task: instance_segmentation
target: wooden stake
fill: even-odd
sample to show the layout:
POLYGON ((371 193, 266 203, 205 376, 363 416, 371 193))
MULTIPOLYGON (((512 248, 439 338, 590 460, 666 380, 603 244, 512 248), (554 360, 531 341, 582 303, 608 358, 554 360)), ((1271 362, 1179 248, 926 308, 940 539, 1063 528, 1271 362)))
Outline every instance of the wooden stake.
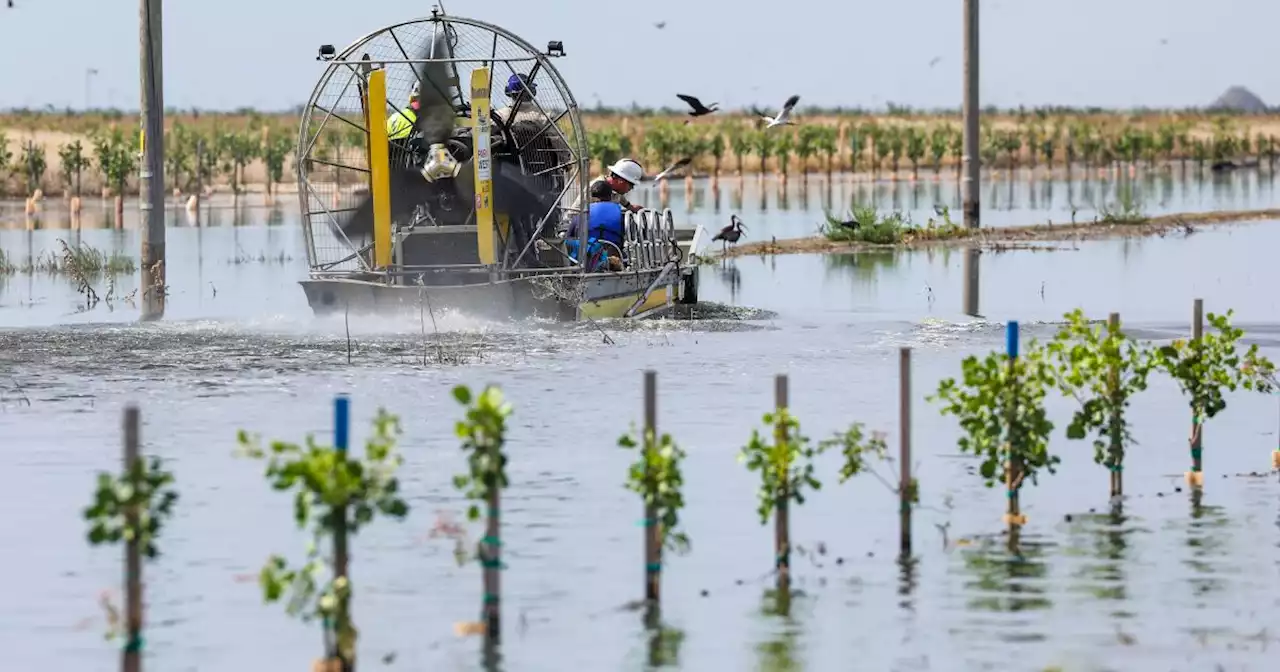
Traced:
MULTIPOLYGON (((780 592, 789 591, 789 557, 790 553, 789 534, 789 492, 785 482, 786 474, 778 474, 784 480, 775 505, 775 545, 777 581, 777 587, 780 592)), ((788 379, 785 374, 780 374, 775 377, 775 408, 780 415, 789 408, 788 379)), ((785 427, 779 422, 775 434, 775 443, 780 446, 789 440, 785 427)))
MULTIPOLYGON (((1123 460, 1123 439, 1119 417, 1111 417, 1110 422, 1110 496, 1114 498, 1123 496, 1123 480, 1122 476, 1123 460)), ((1119 372, 1116 368, 1110 372, 1109 386, 1114 399, 1119 392, 1119 372)), ((1120 328, 1120 313, 1110 313, 1108 321, 1108 333, 1118 332, 1120 328)))
MULTIPOLYGON (((1187 476, 1188 484, 1197 488, 1203 486, 1203 477, 1202 473, 1203 419, 1199 414, 1202 409, 1192 408, 1193 413, 1190 446, 1190 450, 1192 462, 1191 471, 1187 476)), ((1193 304, 1192 337, 1193 341, 1199 342, 1203 335, 1204 318, 1203 307, 1203 299, 1197 298, 1193 304)))
MULTIPOLYGON (((136 537, 127 540, 125 546, 125 592, 126 642, 123 650, 122 663, 122 672, 140 672, 142 668, 141 660, 143 611, 142 594, 142 570, 140 540, 136 537)), ((139 464, 140 413, 136 406, 130 405, 125 408, 123 419, 124 443, 123 447, 124 467, 126 474, 132 474, 139 464)), ((126 528, 137 529, 140 513, 135 505, 125 510, 126 528)))
MULTIPOLYGON (((349 586, 349 565, 347 527, 347 511, 345 505, 336 508, 334 525, 333 560, 335 580, 339 578, 348 579, 349 586)), ((344 395, 340 395, 335 398, 334 415, 334 447, 340 459, 345 462, 349 448, 349 433, 350 399, 344 395)), ((345 653, 341 644, 344 634, 350 627, 350 604, 349 599, 341 599, 334 625, 336 652, 341 672, 351 672, 354 668, 354 662, 345 653)))
MULTIPOLYGON (((481 559, 483 570, 483 618, 485 625, 485 650, 486 658, 496 655, 496 648, 500 641, 500 618, 501 612, 500 603, 501 587, 500 583, 501 557, 500 524, 500 491, 496 478, 488 492, 487 503, 486 534, 480 545, 481 559)), ((490 459, 499 460, 496 455, 490 459)))
MULTIPOLYGON (((660 593, 662 552, 660 539, 661 533, 656 509, 651 501, 646 501, 644 507, 644 526, 645 534, 644 543, 645 565, 645 599, 653 606, 660 604, 660 593)), ((648 369, 644 374, 644 436, 642 448, 646 453, 646 463, 648 457, 647 453, 655 447, 657 439, 656 372, 648 369)), ((645 482, 651 486, 653 475, 646 466, 645 482)))
POLYGON ((912 500, 914 492, 911 474, 911 382, 910 378, 911 360, 911 347, 901 347, 900 352, 900 479, 899 487, 900 503, 900 552, 903 558, 910 557, 912 542, 912 500))

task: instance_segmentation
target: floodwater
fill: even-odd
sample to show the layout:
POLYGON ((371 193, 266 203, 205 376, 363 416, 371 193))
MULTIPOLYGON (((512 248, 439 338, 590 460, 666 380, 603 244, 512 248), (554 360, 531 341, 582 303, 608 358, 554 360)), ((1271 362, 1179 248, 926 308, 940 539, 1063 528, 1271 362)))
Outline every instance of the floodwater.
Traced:
MULTIPOLYGON (((399 321, 316 320, 295 283, 305 270, 296 224, 265 225, 266 210, 247 210, 244 226, 231 226, 229 211, 205 228, 173 227, 168 235, 170 299, 165 322, 140 325, 127 301, 76 313, 80 298, 71 282, 39 275, 0 278, 0 361, 0 471, 10 478, 2 569, 11 582, 0 623, 0 643, 16 669, 111 670, 118 664, 97 600, 120 583, 120 553, 86 546, 80 511, 89 503, 95 471, 118 465, 120 409, 130 401, 142 406, 144 450, 171 459, 182 499, 160 542, 163 557, 147 566, 149 668, 168 670, 304 669, 320 652, 318 626, 295 623, 279 605, 264 606, 252 577, 273 552, 301 559, 306 540, 292 529, 291 498, 268 488, 259 465, 233 456, 237 428, 299 442, 309 432, 327 441, 334 393, 351 393, 357 446, 380 405, 403 418, 403 489, 414 510, 405 523, 376 522, 355 540, 353 566, 362 669, 479 670, 478 641, 454 636, 453 623, 476 619, 480 602, 479 567, 455 564, 452 542, 428 536, 436 518, 465 508, 449 481, 465 467, 451 428, 460 411, 448 392, 452 385, 500 382, 515 407, 509 440, 511 486, 504 495, 504 670, 638 670, 657 662, 681 670, 1271 670, 1280 590, 1280 486, 1274 477, 1239 476, 1268 469, 1277 440, 1277 398, 1240 393, 1205 428, 1206 493, 1198 506, 1179 487, 1188 462, 1186 404, 1162 379, 1133 403, 1137 445, 1129 451, 1124 508, 1112 514, 1091 446, 1055 436, 1060 471, 1023 492, 1029 523, 1017 558, 1000 540, 1003 495, 983 487, 972 460, 956 455, 956 425, 924 400, 967 354, 1003 348, 1003 320, 1020 319, 1026 338, 1046 336, 1062 313, 1080 305, 1098 318, 1117 310, 1132 330, 1153 340, 1187 335, 1194 297, 1212 311, 1235 308, 1237 321, 1273 360, 1280 357, 1278 221, 1148 239, 1081 242, 1072 249, 981 254, 979 320, 963 314, 963 252, 893 252, 738 259, 702 270, 703 301, 759 309, 754 320, 720 308, 707 320, 590 325, 484 323, 457 314, 399 321), (872 474, 838 486, 831 459, 818 464, 826 486, 793 511, 797 596, 789 616, 766 614, 773 531, 755 518, 755 479, 734 458, 772 403, 772 374, 789 374, 793 410, 815 440, 856 420, 898 439, 898 348, 913 347, 913 439, 922 503, 915 518, 915 559, 898 563, 896 499, 872 474), (672 631, 654 661, 638 613, 621 607, 642 596, 640 502, 622 486, 630 456, 614 440, 641 416, 641 369, 659 371, 659 426, 687 448, 685 524, 694 552, 666 562, 664 617, 672 631)), ((13 258, 48 249, 75 230, 0 230, 0 246, 13 258)), ((83 227, 77 235, 103 249, 137 250, 136 231, 83 227)), ((1050 416, 1063 427, 1071 407, 1054 398, 1050 416)), ((122 296, 138 282, 124 277, 116 289, 122 296)))
MULTIPOLYGON (((677 226, 704 226, 715 231, 727 223, 729 213, 739 213, 748 228, 748 240, 813 236, 825 211, 847 214, 853 205, 873 205, 883 212, 900 211, 916 224, 943 220, 939 213, 945 208, 954 222, 962 223, 962 192, 956 173, 944 171, 939 177, 922 170, 917 181, 853 181, 846 175, 836 175, 829 182, 824 175, 792 176, 783 188, 777 179, 760 180, 755 176, 722 178, 717 192, 707 180, 696 180, 690 194, 679 181, 669 187, 668 205, 676 212, 677 226)), ((1122 174, 1074 171, 1074 180, 1066 181, 1061 170, 1050 180, 1039 172, 1034 180, 1023 170, 1010 179, 1007 171, 983 182, 980 195, 982 227, 996 227, 1092 221, 1107 210, 1121 211, 1127 203, 1149 215, 1274 208, 1280 205, 1276 175, 1266 171, 1238 171, 1195 178, 1174 168, 1173 172, 1158 173, 1141 172, 1133 179, 1122 174)), ((652 207, 660 202, 658 189, 644 186, 632 201, 652 207)))

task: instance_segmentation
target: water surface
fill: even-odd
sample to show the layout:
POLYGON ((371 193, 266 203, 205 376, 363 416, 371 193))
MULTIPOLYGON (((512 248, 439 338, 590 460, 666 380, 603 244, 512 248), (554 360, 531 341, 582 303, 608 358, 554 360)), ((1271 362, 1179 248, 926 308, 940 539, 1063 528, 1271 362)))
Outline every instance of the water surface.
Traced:
MULTIPOLYGON (((1027 338, 1047 336, 1061 313, 1080 305, 1099 318, 1118 310, 1130 329, 1153 340, 1185 336, 1196 296, 1213 312, 1229 308, 1271 358, 1280 358, 1276 250, 1280 221, 1152 239, 1084 242, 1069 250, 980 254, 980 319, 963 314, 963 252, 894 252, 736 259, 703 270, 703 300, 765 311, 763 319, 742 321, 723 308, 709 319, 620 324, 490 323, 458 315, 351 322, 313 318, 295 281, 304 276, 300 231, 286 223, 179 227, 169 231, 171 297, 165 322, 140 325, 127 301, 76 312, 81 298, 65 279, 17 275, 0 279, 0 437, 0 470, 9 475, 12 507, 0 527, 9 547, 0 568, 15 578, 0 623, 0 642, 19 669, 110 670, 118 665, 95 600, 120 580, 119 552, 87 548, 80 511, 88 503, 95 471, 118 465, 120 409, 129 401, 142 405, 145 450, 172 459, 183 499, 161 542, 164 557, 147 569, 149 666, 172 671, 304 668, 320 649, 318 632, 261 603, 252 576, 270 553, 301 558, 305 540, 292 530, 290 498, 267 488, 259 465, 232 457, 236 428, 297 441, 310 431, 326 440, 334 393, 352 393, 358 442, 379 405, 402 415, 405 492, 415 510, 405 524, 377 523, 355 541, 353 565, 363 668, 394 652, 391 669, 478 670, 477 641, 453 636, 452 624, 478 615, 480 580, 476 565, 456 566, 451 542, 428 537, 439 513, 458 515, 464 506, 449 483, 465 466, 451 432, 458 410, 449 386, 499 382, 515 405, 510 441, 511 487, 504 496, 506 670, 643 669, 649 653, 639 613, 622 609, 642 588, 640 504, 622 485, 630 455, 614 447, 615 437, 640 417, 640 370, 659 371, 660 427, 688 449, 685 523, 695 552, 667 562, 665 619, 682 634, 670 669, 859 669, 892 670, 1071 670, 1272 669, 1268 623, 1276 619, 1280 536, 1276 479, 1236 476, 1266 469, 1276 442, 1277 399, 1238 393, 1206 429, 1206 496, 1198 507, 1177 489, 1188 463, 1186 406, 1171 384, 1157 380, 1132 408, 1137 438, 1125 471, 1128 498, 1115 514, 1107 505, 1105 472, 1090 462, 1091 446, 1054 439, 1064 465, 1023 496, 1030 522, 1018 556, 1010 556, 1000 536, 1003 495, 983 487, 955 446, 956 426, 924 400, 967 354, 1003 348, 1003 319, 1020 319, 1027 338), (872 475, 837 486, 831 459, 819 463, 827 485, 794 513, 798 597, 788 618, 764 614, 772 532, 755 518, 755 482, 734 457, 772 402, 772 374, 788 373, 794 410, 815 439, 857 420, 897 441, 897 348, 913 347, 913 440, 922 495, 912 563, 896 563, 896 498, 872 475)), ((0 245, 11 255, 48 249, 69 235, 105 249, 137 250, 134 229, 0 230, 0 245)), ((1070 406, 1054 399, 1051 414, 1064 425, 1070 406)))

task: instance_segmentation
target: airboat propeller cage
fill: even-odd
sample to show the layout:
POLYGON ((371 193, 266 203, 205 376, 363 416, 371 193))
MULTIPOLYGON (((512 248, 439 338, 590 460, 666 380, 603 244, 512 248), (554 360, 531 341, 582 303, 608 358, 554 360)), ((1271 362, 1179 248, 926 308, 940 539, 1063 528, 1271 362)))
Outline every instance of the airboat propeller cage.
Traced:
MULTIPOLYGON (((390 273, 393 262, 408 271, 412 265, 401 259, 409 230, 435 228, 444 236, 413 236, 440 251, 450 265, 514 267, 532 251, 534 240, 555 231, 563 218, 585 210, 589 177, 585 134, 576 101, 547 54, 500 26, 434 11, 431 16, 395 24, 367 34, 331 56, 322 48, 324 70, 302 114, 295 164, 307 255, 312 274, 390 273), (424 145, 446 141, 462 165, 458 183, 474 182, 475 203, 423 203, 408 217, 390 206, 392 186, 407 167, 408 155, 396 139, 388 140, 388 119, 407 107, 414 84, 419 85, 422 116, 416 124, 424 145), (504 197, 487 183, 494 165, 502 156, 517 164, 524 178, 547 189, 549 206, 532 222, 513 222, 492 207, 504 197), (372 243, 343 231, 343 224, 367 200, 373 201, 372 243), (512 98, 490 82, 503 82, 518 72, 537 84, 537 96, 523 92, 512 98), (527 244, 512 250, 516 225, 530 228, 527 244), (429 226, 441 218, 465 218, 465 226, 429 226)), ((581 244, 585 247, 587 226, 580 226, 581 244)))

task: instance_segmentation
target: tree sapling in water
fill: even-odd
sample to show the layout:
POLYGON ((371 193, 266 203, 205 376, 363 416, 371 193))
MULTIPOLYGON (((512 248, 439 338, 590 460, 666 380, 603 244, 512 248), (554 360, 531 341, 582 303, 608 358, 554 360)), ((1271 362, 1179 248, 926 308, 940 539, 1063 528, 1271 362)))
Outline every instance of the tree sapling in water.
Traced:
POLYGON ((1060 390, 1079 404, 1067 429, 1067 438, 1079 440, 1093 434, 1094 461, 1111 471, 1111 497, 1122 495, 1122 474, 1125 446, 1134 443, 1127 412, 1132 397, 1147 388, 1148 375, 1155 365, 1153 352, 1120 330, 1118 315, 1105 326, 1090 323, 1078 308, 1064 316, 1066 323, 1044 349, 1051 376, 1060 390))
POLYGON ((258 438, 240 430, 237 437, 242 455, 267 461, 266 476, 274 490, 294 491, 294 517, 297 528, 311 532, 305 563, 295 569, 280 555, 271 556, 260 572, 259 580, 266 603, 285 601, 287 613, 308 622, 317 617, 324 620, 326 655, 329 660, 337 660, 344 671, 354 669, 357 634, 350 612, 352 589, 344 568, 321 555, 320 545, 327 537, 342 542, 381 515, 402 520, 410 509, 402 497, 395 473, 403 461, 395 446, 400 430, 398 418, 379 408, 373 423, 374 434, 366 441, 364 458, 351 458, 343 448, 318 445, 310 435, 303 446, 276 440, 264 448, 258 438))
POLYGON ((1259 353, 1255 343, 1242 353, 1238 352, 1237 345, 1243 334, 1242 330, 1231 325, 1230 321, 1233 311, 1229 310, 1225 315, 1207 314, 1207 320, 1216 332, 1203 333, 1199 338, 1179 339, 1157 349, 1155 353, 1155 365, 1172 377, 1189 401, 1192 413, 1192 428, 1189 440, 1192 460, 1188 481, 1197 488, 1203 484, 1201 434, 1203 423, 1227 408, 1224 392, 1242 388, 1266 393, 1272 390, 1271 380, 1275 373, 1275 365, 1259 353))

